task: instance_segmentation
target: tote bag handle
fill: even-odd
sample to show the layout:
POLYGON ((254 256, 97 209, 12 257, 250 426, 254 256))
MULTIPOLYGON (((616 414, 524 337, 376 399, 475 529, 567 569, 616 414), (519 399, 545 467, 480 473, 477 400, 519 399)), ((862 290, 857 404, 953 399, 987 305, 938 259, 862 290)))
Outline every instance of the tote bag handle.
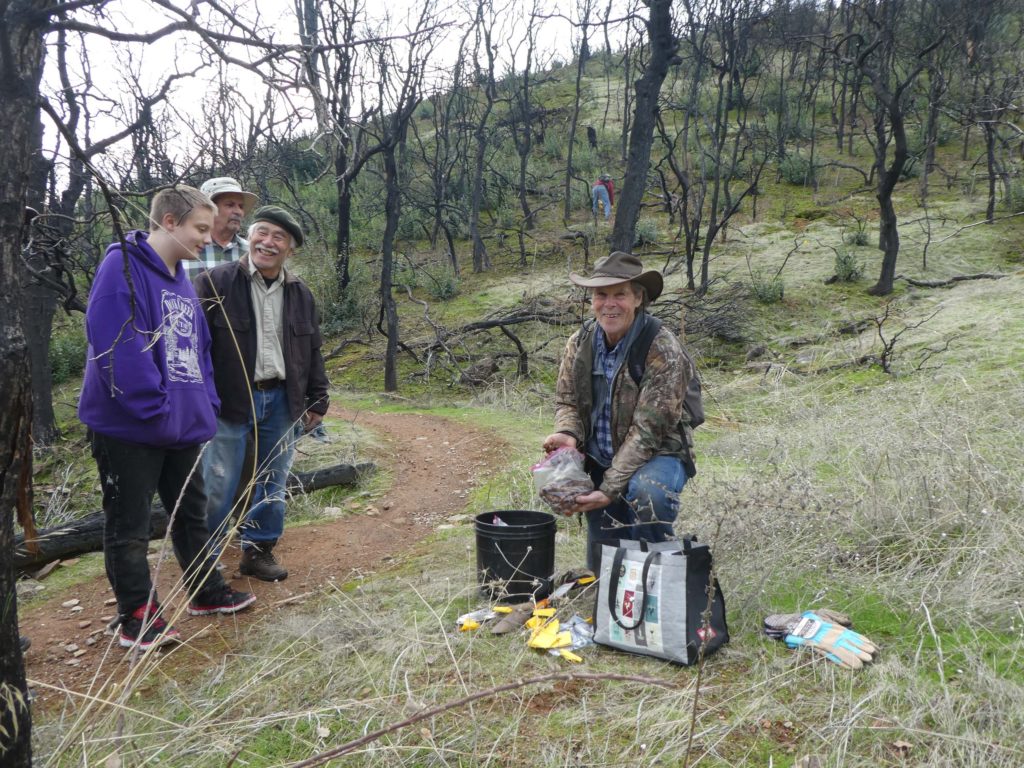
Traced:
POLYGON ((608 603, 609 613, 612 618, 623 630, 629 631, 638 629, 645 619, 648 598, 647 589, 649 570, 654 558, 659 557, 661 553, 657 551, 650 552, 645 559, 642 571, 643 598, 636 623, 630 626, 623 622, 618 613, 617 594, 622 563, 627 550, 620 547, 616 552, 612 565, 611 578, 608 594, 608 603))

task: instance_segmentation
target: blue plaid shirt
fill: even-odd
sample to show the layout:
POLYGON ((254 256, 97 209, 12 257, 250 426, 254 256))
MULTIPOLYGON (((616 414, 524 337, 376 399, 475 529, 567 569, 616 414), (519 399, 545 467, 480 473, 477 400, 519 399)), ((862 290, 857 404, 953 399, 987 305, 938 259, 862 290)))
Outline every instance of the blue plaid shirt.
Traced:
POLYGON ((593 434, 600 454, 599 458, 604 465, 610 465, 614 454, 612 441, 611 420, 611 395, 613 379, 623 360, 627 346, 626 338, 621 339, 612 349, 608 349, 603 329, 597 324, 594 341, 595 351, 593 375, 604 375, 607 383, 605 390, 606 395, 600 405, 593 427, 593 434))

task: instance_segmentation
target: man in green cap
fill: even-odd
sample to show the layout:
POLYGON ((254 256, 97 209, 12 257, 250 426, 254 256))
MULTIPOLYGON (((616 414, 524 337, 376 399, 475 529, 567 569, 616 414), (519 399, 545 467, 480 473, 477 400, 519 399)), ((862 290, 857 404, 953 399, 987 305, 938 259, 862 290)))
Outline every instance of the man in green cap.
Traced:
POLYGON ((211 330, 214 379, 222 404, 216 434, 203 455, 203 473, 208 492, 207 515, 213 548, 220 549, 230 534, 232 505, 242 471, 246 437, 254 437, 257 473, 249 509, 240 518, 239 526, 242 549, 239 573, 266 581, 281 581, 289 575, 272 553, 284 530, 285 485, 297 437, 319 425, 328 407, 328 383, 321 351, 319 316, 310 289, 284 265, 305 238, 298 222, 285 208, 266 205, 255 212, 248 234, 249 254, 234 263, 218 265, 194 281, 211 330))

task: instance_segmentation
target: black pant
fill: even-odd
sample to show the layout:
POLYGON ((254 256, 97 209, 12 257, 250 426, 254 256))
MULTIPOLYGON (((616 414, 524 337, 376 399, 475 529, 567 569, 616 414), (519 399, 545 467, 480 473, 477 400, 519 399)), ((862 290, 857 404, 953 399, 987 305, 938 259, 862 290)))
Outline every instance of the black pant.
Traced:
POLYGON ((173 548, 191 597, 223 588, 225 583, 208 558, 207 544, 206 501, 201 470, 197 463, 201 446, 172 450, 127 442, 91 432, 92 451, 97 463, 103 494, 105 567, 122 616, 127 617, 147 602, 152 585, 147 558, 151 527, 151 504, 154 492, 158 493, 168 514, 178 506, 170 532, 173 548))

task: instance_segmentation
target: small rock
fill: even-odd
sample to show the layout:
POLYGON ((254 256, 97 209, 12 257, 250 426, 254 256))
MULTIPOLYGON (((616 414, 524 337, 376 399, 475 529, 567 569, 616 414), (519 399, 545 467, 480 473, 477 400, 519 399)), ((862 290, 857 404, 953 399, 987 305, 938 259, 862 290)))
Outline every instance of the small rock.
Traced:
MULTIPOLYGON (((85 640, 85 644, 90 647, 95 645, 97 641, 95 637, 91 636, 90 636, 85 640)), ((103 630, 99 630, 100 632, 103 630)))
POLYGON ((79 613, 83 611, 85 606, 77 605, 73 607, 72 607, 70 612, 73 613, 79 613))
POLYGON ((375 507, 371 505, 366 507, 365 511, 365 515, 372 517, 378 516, 381 512, 375 507))
POLYGON ((74 598, 63 602, 61 605, 64 608, 71 608, 79 605, 80 601, 78 598, 74 598))
POLYGON ((326 515, 334 517, 339 516, 343 514, 343 510, 339 507, 324 507, 322 512, 326 515))
POLYGON ((449 524, 443 524, 438 526, 436 530, 440 531, 443 530, 447 530, 454 529, 456 526, 449 524))
POLYGON ((104 605, 115 605, 117 602, 116 596, 115 598, 109 598, 105 600, 104 605))
POLYGON ((24 579, 16 582, 16 593, 19 598, 24 598, 37 593, 45 589, 45 585, 33 579, 24 579))
POLYGON ((107 622, 111 621, 114 617, 111 615, 105 615, 100 617, 100 621, 107 622))
POLYGON ((86 654, 88 650, 84 649, 79 649, 74 652, 73 655, 76 658, 80 657, 86 654))
POLYGON ((390 502, 386 502, 382 505, 384 510, 389 510, 393 507, 392 502, 388 501, 390 502))
POLYGON ((65 650, 70 653, 73 653, 79 650, 79 645, 73 643, 65 645, 65 650))
POLYGON ((78 622, 78 626, 81 630, 82 629, 89 627, 92 623, 92 621, 90 620, 82 620, 78 622))
POLYGON ((65 664, 69 666, 75 667, 80 666, 80 660, 76 658, 72 658, 65 660, 65 664))

